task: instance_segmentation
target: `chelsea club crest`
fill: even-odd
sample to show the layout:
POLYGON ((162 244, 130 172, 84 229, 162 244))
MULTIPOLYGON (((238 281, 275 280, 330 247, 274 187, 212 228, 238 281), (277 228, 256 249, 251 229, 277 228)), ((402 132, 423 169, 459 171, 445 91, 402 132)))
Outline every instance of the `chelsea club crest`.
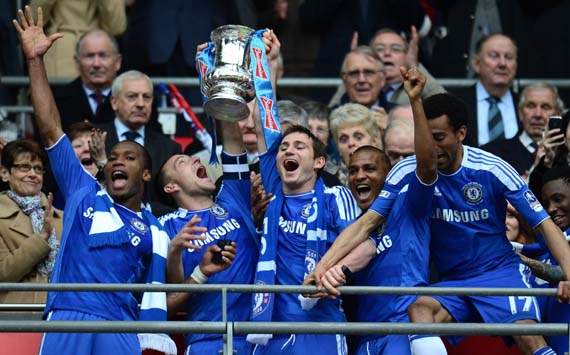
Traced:
POLYGON ((142 234, 145 234, 148 230, 148 228, 146 224, 140 220, 135 218, 134 218, 130 220, 130 222, 131 226, 137 231, 142 234))
POLYGON ((228 215, 228 213, 224 208, 217 204, 214 204, 211 208, 210 210, 211 212, 216 218, 221 219, 225 219, 228 215))
POLYGON ((301 213, 300 213, 302 217, 306 219, 311 215, 312 203, 310 203, 312 202, 308 203, 302 208, 301 213))
POLYGON ((463 192, 464 197, 467 202, 468 203, 473 205, 478 204, 482 201, 483 197, 483 192, 482 187, 483 186, 478 183, 474 182, 471 182, 465 185, 464 185, 462 190, 463 192))

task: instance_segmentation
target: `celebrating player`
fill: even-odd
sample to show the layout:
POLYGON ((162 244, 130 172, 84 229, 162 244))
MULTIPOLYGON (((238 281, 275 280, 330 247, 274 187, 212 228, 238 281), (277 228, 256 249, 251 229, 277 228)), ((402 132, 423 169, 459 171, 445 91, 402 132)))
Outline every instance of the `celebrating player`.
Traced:
MULTIPOLYGON (((528 287, 522 274, 518 257, 514 254, 505 234, 504 224, 507 200, 523 215, 530 225, 544 235, 547 243, 555 258, 559 261, 566 276, 570 275, 570 250, 560 230, 548 216, 539 202, 513 168, 492 154, 461 144, 465 136, 468 111, 463 102, 449 94, 438 94, 424 100, 424 108, 436 146, 438 171, 438 180, 434 194, 431 227, 431 255, 443 281, 433 286, 514 287, 528 287)), ((409 308, 410 320, 417 322, 462 322, 474 319, 479 316, 486 322, 533 323, 540 319, 535 299, 531 297, 443 296, 426 297, 422 296, 409 308)), ((384 222, 395 199, 381 195, 361 218, 343 232, 327 255, 323 257, 315 272, 315 277, 319 280, 325 272, 384 222)), ((544 354, 551 350, 540 336, 515 336, 516 343, 525 351, 537 354, 544 354)), ((441 344, 436 338, 429 342, 429 337, 414 337, 412 343, 414 354, 436 354, 441 344)), ((402 178, 415 172, 407 163, 398 165, 389 175, 402 178)), ((560 282, 559 287, 559 297, 567 301, 570 295, 570 288, 568 282, 560 282)), ((392 187, 387 181, 385 189, 392 187)), ((397 191, 400 186, 396 185, 392 188, 397 191)))
MULTIPOLYGON (((28 65, 32 100, 41 137, 48 150, 49 159, 60 189, 66 200, 62 241, 51 282, 60 283, 133 283, 146 281, 156 283, 164 283, 166 274, 165 261, 169 239, 152 213, 142 207, 144 184, 150 180, 150 157, 144 148, 138 144, 130 141, 120 142, 113 147, 103 171, 105 179, 106 189, 101 189, 94 177, 85 170, 77 158, 69 140, 62 130, 60 118, 48 83, 42 56, 62 34, 56 34, 46 37, 42 28, 43 23, 42 10, 38 8, 37 23, 34 23, 31 9, 26 7, 24 12, 18 11, 19 21, 14 21, 28 65)), ((130 292, 49 292, 46 308, 49 320, 111 320, 166 319, 166 295, 159 293, 143 295, 140 310, 138 306, 140 299, 130 292)), ((137 338, 137 334, 117 333, 80 334, 66 333, 46 333, 39 354, 136 354, 149 345, 168 354, 176 354, 176 347, 169 337, 147 335, 137 338)), ((133 98, 142 99, 141 93, 132 92, 133 98)))

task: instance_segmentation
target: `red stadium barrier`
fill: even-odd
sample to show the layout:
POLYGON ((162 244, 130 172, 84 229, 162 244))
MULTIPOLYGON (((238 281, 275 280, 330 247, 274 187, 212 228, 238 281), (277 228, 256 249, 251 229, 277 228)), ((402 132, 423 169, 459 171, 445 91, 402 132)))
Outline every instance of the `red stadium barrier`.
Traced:
POLYGON ((42 337, 42 333, 0 333, 0 355, 37 355, 39 350, 42 337))

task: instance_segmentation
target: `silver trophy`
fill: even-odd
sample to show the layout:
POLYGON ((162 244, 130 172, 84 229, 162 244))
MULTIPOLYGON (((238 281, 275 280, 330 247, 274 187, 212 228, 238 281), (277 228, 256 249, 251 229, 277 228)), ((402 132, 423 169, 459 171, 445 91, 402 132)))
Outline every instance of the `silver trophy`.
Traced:
POLYGON ((215 47, 214 69, 209 72, 202 81, 201 90, 208 98, 204 105, 205 112, 210 116, 221 120, 233 122, 248 118, 249 112, 247 105, 255 96, 255 92, 250 67, 250 39, 254 30, 245 26, 235 25, 227 25, 216 28, 211 34, 211 39, 215 47))

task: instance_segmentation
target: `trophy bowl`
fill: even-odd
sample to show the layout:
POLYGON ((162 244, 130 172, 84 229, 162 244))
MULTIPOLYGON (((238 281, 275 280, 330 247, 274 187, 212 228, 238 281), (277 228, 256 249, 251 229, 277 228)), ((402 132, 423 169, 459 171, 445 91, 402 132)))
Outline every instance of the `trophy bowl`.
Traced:
POLYGON ((245 26, 235 25, 226 25, 217 28, 211 32, 211 39, 215 47, 214 69, 207 74, 201 85, 202 91, 208 98, 204 105, 206 114, 216 119, 233 122, 247 118, 249 114, 247 103, 255 97, 255 93, 250 68, 250 39, 254 30, 245 26))

